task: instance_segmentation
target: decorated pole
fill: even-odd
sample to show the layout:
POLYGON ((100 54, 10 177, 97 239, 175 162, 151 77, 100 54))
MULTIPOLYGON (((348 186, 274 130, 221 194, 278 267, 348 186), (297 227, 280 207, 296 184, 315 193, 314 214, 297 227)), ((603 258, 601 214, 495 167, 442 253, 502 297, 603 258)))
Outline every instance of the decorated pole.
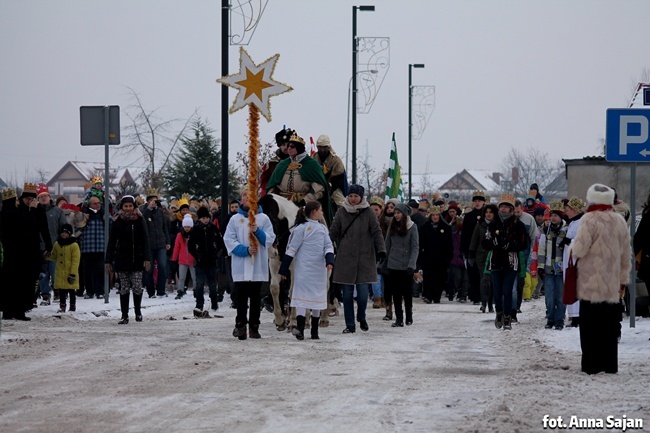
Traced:
MULTIPOLYGON (((290 86, 276 81, 272 77, 279 54, 274 55, 259 65, 255 64, 244 48, 240 46, 240 69, 238 73, 220 78, 217 82, 237 89, 238 93, 229 111, 232 114, 248 105, 249 109, 248 125, 250 142, 248 152, 250 165, 248 174, 247 185, 249 192, 248 199, 249 209, 248 214, 250 228, 255 224, 256 215, 258 211, 259 168, 259 152, 260 148, 259 135, 259 124, 260 112, 270 123, 271 119, 270 106, 270 97, 274 96, 293 90, 290 86)), ((250 246, 257 247, 259 243, 251 230, 249 237, 250 246)), ((254 262, 254 255, 250 258, 254 262)), ((228 170, 227 166, 221 169, 228 170)))

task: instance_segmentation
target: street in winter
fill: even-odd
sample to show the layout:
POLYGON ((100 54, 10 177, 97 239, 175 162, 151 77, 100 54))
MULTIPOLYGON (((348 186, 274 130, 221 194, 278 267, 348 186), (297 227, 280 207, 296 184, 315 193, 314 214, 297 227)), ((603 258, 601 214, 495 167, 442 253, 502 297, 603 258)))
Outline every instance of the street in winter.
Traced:
POLYGON ((370 331, 344 335, 342 314, 330 319, 330 327, 320 329, 320 340, 297 341, 290 333, 276 331, 270 312, 262 312, 261 339, 240 341, 232 336, 235 311, 224 301, 213 318, 197 319, 192 316, 193 299, 156 298, 143 300, 143 322, 117 326, 120 315, 118 297, 112 293, 109 305, 98 299, 79 300, 76 313, 56 314, 57 305, 34 308, 31 322, 3 321, 0 342, 0 364, 3 375, 0 397, 0 432, 278 432, 282 431, 339 432, 537 432, 561 417, 563 422, 603 422, 604 429, 593 428, 580 431, 625 431, 621 428, 607 428, 606 424, 641 419, 644 428, 629 431, 649 431, 650 423, 648 343, 650 320, 638 317, 635 328, 630 328, 628 319, 623 321, 618 374, 581 374, 579 329, 544 330, 544 299, 524 302, 518 323, 509 331, 495 329, 493 314, 481 314, 476 306, 443 300, 441 304, 425 304, 414 298, 414 325, 396 329, 382 319, 384 309, 368 309, 370 331))

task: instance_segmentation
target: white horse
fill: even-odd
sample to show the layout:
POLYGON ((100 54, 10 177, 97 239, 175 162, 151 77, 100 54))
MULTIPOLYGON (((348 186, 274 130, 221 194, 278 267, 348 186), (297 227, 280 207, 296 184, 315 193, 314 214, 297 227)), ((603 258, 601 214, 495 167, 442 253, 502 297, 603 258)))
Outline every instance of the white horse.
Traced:
MULTIPOLYGON (((274 323, 279 332, 295 326, 296 320, 295 308, 292 308, 290 314, 284 311, 284 306, 280 304, 280 289, 281 277, 279 273, 282 259, 286 250, 291 229, 294 225, 299 208, 291 201, 279 195, 270 193, 259 199, 262 210, 271 220, 276 236, 276 243, 269 248, 270 291, 273 299, 274 311, 274 323)), ((325 327, 329 326, 329 311, 336 312, 337 306, 329 303, 328 310, 322 312, 318 326, 325 327)), ((292 297, 293 283, 295 278, 293 274, 294 262, 290 268, 292 272, 291 285, 288 297, 292 297)), ((329 270, 327 287, 329 300, 329 279, 331 272, 329 270)), ((305 323, 310 323, 308 319, 305 323)))

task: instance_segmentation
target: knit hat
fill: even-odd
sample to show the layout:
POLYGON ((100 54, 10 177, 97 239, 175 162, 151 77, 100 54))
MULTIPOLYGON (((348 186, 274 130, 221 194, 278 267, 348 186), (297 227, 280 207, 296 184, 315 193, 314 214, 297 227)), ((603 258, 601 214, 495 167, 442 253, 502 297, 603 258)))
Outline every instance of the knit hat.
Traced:
POLYGON ((536 216, 543 216, 545 212, 546 208, 542 207, 538 207, 534 210, 533 215, 536 216))
POLYGON ((395 207, 395 210, 400 212, 401 213, 406 216, 410 216, 412 213, 412 208, 406 204, 402 203, 398 203, 395 207))
POLYGON ((539 188, 537 183, 532 183, 530 186, 529 190, 533 190, 537 192, 537 193, 539 192, 539 188))
POLYGON ((458 205, 456 201, 453 201, 449 202, 447 210, 454 209, 455 209, 457 213, 459 213, 459 209, 458 205))
POLYGON ((363 186, 357 184, 353 184, 349 186, 348 191, 348 195, 353 194, 354 194, 358 195, 362 197, 364 196, 365 190, 363 186))
POLYGON ((544 221, 549 220, 550 220, 550 209, 546 208, 542 208, 544 209, 544 221))
POLYGON ((318 137, 318 138, 316 142, 316 146, 319 147, 328 147, 331 149, 330 139, 328 135, 323 134, 318 137))
POLYGON ((198 209, 197 213, 198 219, 203 218, 205 217, 210 218, 210 213, 207 207, 202 206, 198 209))
POLYGON ((194 222, 190 214, 188 213, 183 217, 182 226, 183 227, 192 227, 194 226, 194 222))
POLYGON ((385 201, 386 206, 387 204, 391 203, 395 206, 400 203, 398 199, 394 198, 392 198, 385 201))
POLYGON ((72 235, 73 233, 73 229, 71 225, 66 223, 67 224, 63 224, 59 232, 59 234, 60 234, 64 232, 68 234, 68 235, 72 235))
POLYGON ((49 196, 49 188, 43 183, 39 183, 37 187, 37 192, 36 190, 37 197, 39 197, 44 194, 48 194, 49 196))
POLYGON ((601 184, 594 184, 588 188, 586 197, 588 205, 594 205, 598 204, 607 205, 613 205, 614 203, 615 191, 611 188, 605 185, 601 184))
POLYGON ((134 197, 130 195, 125 195, 127 196, 123 196, 120 202, 120 209, 122 208, 125 203, 130 203, 135 205, 135 199, 134 197))

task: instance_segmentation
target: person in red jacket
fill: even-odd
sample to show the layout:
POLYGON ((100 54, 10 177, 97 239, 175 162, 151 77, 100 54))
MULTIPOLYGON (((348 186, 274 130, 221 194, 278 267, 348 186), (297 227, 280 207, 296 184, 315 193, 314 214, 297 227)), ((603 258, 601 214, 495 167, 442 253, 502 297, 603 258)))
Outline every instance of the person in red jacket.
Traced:
POLYGON ((178 266, 179 277, 177 281, 177 295, 175 299, 178 300, 186 293, 184 285, 188 269, 191 275, 193 284, 196 284, 196 276, 194 264, 195 262, 194 257, 189 253, 188 246, 188 239, 190 232, 194 226, 194 222, 190 213, 183 216, 182 229, 177 235, 175 241, 171 262, 177 262, 178 266))

